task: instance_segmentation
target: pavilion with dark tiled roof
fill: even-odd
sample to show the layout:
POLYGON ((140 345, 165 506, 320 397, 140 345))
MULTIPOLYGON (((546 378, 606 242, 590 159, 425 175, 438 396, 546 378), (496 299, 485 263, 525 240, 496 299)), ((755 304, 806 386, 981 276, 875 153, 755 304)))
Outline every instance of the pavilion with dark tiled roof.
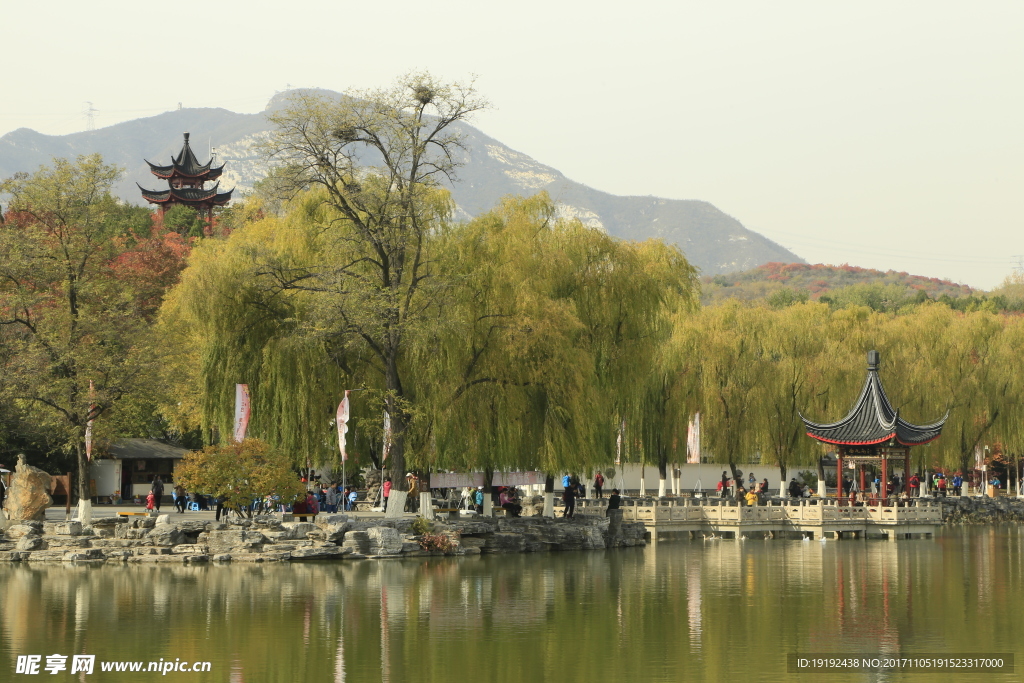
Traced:
POLYGON ((171 161, 171 165, 161 166, 146 161, 155 177, 168 181, 168 189, 161 191, 148 190, 139 186, 143 197, 149 202, 160 206, 162 213, 175 204, 190 206, 206 216, 207 220, 211 220, 213 207, 226 205, 231 198, 233 190, 219 192, 219 182, 210 189, 204 189, 206 182, 212 182, 221 176, 224 166, 212 167, 213 159, 204 164, 200 163, 191 149, 189 142, 189 133, 185 132, 183 148, 171 161))
POLYGON ((915 425, 903 419, 889 401, 878 374, 880 358, 878 351, 869 351, 868 356, 868 373, 861 393, 853 407, 843 419, 832 423, 815 423, 800 415, 807 430, 807 435, 822 442, 837 446, 837 496, 841 495, 844 462, 859 470, 861 491, 865 490, 865 475, 863 464, 880 465, 883 485, 880 493, 884 498, 891 465, 902 464, 905 476, 911 447, 925 444, 937 439, 940 435, 948 414, 938 421, 927 425, 915 425))

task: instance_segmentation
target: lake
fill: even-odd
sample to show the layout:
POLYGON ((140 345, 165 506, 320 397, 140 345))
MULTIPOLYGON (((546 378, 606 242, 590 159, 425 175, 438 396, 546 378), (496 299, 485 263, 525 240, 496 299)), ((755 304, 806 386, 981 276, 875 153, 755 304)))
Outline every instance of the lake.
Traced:
MULTIPOLYGON (((206 566, 146 565, 83 567, 8 564, 0 568, 0 680, 286 682, 352 681, 474 683, 481 681, 813 681, 822 674, 789 672, 788 655, 958 657, 1017 653, 1024 629, 1024 537, 1019 527, 948 530, 929 541, 681 541, 613 551, 295 564, 206 566), (72 655, 94 655, 94 673, 71 673, 72 655), (39 655, 38 675, 17 674, 18 656, 39 655), (135 662, 142 662, 143 672, 101 671, 101 666, 135 662), (44 671, 49 655, 68 657, 65 670, 44 671), (179 672, 172 667, 209 661, 209 672, 179 672), (144 671, 150 661, 171 669, 167 674, 144 671)), ((842 672, 826 674, 833 681, 1020 680, 1015 673, 842 672)))

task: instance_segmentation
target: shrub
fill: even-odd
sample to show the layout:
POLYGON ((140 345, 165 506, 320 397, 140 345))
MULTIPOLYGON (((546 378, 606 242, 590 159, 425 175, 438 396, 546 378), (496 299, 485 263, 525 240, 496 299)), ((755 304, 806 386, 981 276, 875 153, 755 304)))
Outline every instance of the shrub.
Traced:
POLYGON ((418 542, 422 550, 429 551, 439 550, 445 554, 453 554, 458 548, 458 543, 457 538, 443 533, 424 533, 418 542))
POLYGON ((411 529, 415 535, 424 535, 429 533, 432 529, 433 525, 430 521, 423 517, 417 517, 412 524, 411 529))

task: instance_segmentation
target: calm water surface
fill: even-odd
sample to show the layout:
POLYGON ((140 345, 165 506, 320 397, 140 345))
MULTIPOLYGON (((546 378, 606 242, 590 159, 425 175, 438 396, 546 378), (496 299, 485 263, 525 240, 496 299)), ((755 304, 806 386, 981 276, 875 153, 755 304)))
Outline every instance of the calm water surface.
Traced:
POLYGON ((16 565, 0 567, 0 680, 328 682, 415 681, 454 683, 489 681, 773 681, 1024 680, 1024 533, 1017 527, 948 532, 933 540, 812 542, 755 540, 663 543, 642 549, 593 552, 284 565, 73 567, 16 565), (991 675, 842 673, 825 676, 787 673, 787 653, 1015 653, 1020 674, 991 675), (211 673, 128 673, 60 674, 15 675, 17 655, 95 654, 97 661, 210 661, 211 673))

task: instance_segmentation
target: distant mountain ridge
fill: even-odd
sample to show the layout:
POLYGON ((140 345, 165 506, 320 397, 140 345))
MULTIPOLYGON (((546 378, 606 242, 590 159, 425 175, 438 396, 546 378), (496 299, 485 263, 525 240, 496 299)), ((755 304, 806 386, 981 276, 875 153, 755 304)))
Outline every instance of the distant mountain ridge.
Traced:
MULTIPOLYGON (((469 218, 491 209, 502 196, 547 191, 557 203, 560 216, 577 217, 584 223, 624 239, 637 240, 658 237, 681 248, 691 262, 708 275, 746 270, 771 261, 804 263, 800 257, 741 224, 706 201, 611 195, 568 179, 562 173, 502 144, 472 126, 461 124, 467 146, 457 181, 451 189, 461 217, 469 218)), ((218 108, 191 109, 185 108, 96 130, 52 137, 23 127, 0 137, 0 178, 21 171, 32 171, 54 158, 99 152, 107 162, 127 168, 125 178, 114 188, 117 195, 130 203, 144 203, 135 184, 151 189, 162 189, 162 183, 151 174, 144 160, 163 165, 182 148, 182 132, 190 131, 193 150, 205 162, 211 149, 216 149, 217 163, 226 163, 220 189, 236 188, 237 198, 265 175, 265 165, 252 146, 271 129, 263 114, 241 114, 218 108)), ((280 93, 268 103, 268 109, 277 106, 288 93, 280 93)), ((331 91, 318 91, 328 96, 342 97, 331 91)))
POLYGON ((732 298, 748 301, 766 299, 783 290, 790 290, 814 300, 842 289, 859 285, 897 286, 913 292, 924 292, 930 299, 938 299, 944 295, 953 298, 969 297, 976 292, 971 287, 946 280, 894 271, 882 271, 843 264, 838 265, 769 262, 746 271, 703 277, 702 300, 705 305, 711 305, 732 298))

